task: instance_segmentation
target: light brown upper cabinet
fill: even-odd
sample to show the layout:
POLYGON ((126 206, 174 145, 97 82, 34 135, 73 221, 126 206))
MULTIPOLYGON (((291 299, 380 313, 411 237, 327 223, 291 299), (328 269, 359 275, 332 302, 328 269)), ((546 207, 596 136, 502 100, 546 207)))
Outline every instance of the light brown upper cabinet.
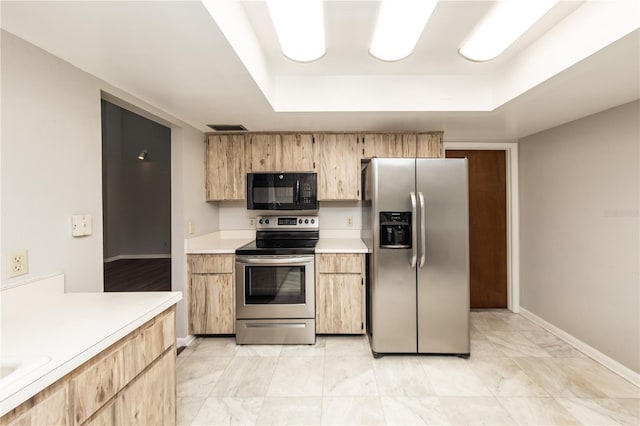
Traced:
POLYGON ((444 154, 442 142, 442 132, 427 132, 423 133, 374 133, 362 135, 363 146, 362 155, 362 159, 369 159, 374 157, 391 158, 412 158, 416 157, 423 158, 442 158, 444 154))
POLYGON ((282 171, 282 150, 281 135, 277 134, 250 134, 247 138, 248 143, 247 148, 249 154, 250 162, 247 171, 252 172, 261 172, 282 171))
POLYGON ((419 133, 417 136, 416 157, 425 158, 444 158, 443 139, 443 132, 429 132, 427 133, 419 133))
POLYGON ((282 164, 280 170, 284 171, 299 172, 312 172, 315 168, 315 161, 313 148, 314 142, 314 138, 312 134, 283 134, 281 137, 281 153, 282 164))
POLYGON ((205 176, 206 201, 239 200, 244 200, 246 195, 245 138, 243 134, 237 135, 209 135, 206 142, 205 155, 205 176))
POLYGON ((336 134, 322 133, 315 136, 316 143, 314 145, 315 156, 318 168, 318 200, 358 200, 360 196, 360 156, 359 149, 362 145, 358 143, 358 138, 356 134, 336 134))
POLYGON ((310 172, 314 170, 313 134, 302 134, 288 133, 286 134, 250 134, 247 138, 247 150, 249 154, 249 166, 247 171, 252 172, 278 172, 282 171, 293 172, 301 171, 310 172))
POLYGON ((416 134, 412 133, 397 134, 391 133, 378 133, 374 134, 366 134, 362 135, 363 145, 363 158, 371 158, 375 157, 390 158, 410 158, 416 156, 416 134))

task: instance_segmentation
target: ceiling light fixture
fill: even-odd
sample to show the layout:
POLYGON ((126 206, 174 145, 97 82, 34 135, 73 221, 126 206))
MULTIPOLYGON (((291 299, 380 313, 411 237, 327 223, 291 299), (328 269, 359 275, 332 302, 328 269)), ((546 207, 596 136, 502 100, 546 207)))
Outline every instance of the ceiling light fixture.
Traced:
POLYGON ((389 61, 396 61, 404 58, 412 53, 423 31, 437 4, 437 0, 386 0, 381 3, 369 52, 378 59, 389 61))
POLYGON ((326 52, 323 8, 322 1, 318 0, 267 0, 267 4, 283 54, 294 61, 303 62, 311 62, 323 56, 326 52))
POLYGON ((559 0, 501 0, 496 3, 473 30, 463 43, 459 51, 462 56, 473 61, 487 61, 493 59, 501 54, 527 30, 554 6, 558 3, 559 0))
POLYGON ((137 158, 142 161, 146 159, 148 155, 148 151, 145 149, 138 154, 137 158))

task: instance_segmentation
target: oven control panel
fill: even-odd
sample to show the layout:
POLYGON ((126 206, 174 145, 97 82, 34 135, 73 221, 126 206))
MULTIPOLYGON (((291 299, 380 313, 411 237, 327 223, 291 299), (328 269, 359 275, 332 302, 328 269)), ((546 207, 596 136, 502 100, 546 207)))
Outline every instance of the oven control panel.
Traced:
POLYGON ((296 229, 305 230, 319 230, 319 223, 318 216, 292 216, 289 215, 285 216, 256 216, 256 230, 292 230, 296 229))

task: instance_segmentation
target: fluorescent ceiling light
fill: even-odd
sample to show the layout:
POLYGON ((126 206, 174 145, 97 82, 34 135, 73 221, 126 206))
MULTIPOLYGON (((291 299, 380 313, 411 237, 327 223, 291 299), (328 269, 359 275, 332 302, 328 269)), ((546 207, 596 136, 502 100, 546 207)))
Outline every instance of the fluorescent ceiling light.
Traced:
POLYGON ((437 0, 386 0, 381 3, 369 52, 377 58, 388 61, 396 61, 406 57, 412 53, 437 3, 437 0))
POLYGON ((283 54, 290 59, 301 62, 315 61, 326 53, 323 8, 321 0, 267 0, 267 4, 283 54))
POLYGON ((494 5, 469 35, 460 48, 459 53, 467 59, 475 61, 489 61, 502 53, 526 31, 554 6, 559 0, 501 0, 494 5))

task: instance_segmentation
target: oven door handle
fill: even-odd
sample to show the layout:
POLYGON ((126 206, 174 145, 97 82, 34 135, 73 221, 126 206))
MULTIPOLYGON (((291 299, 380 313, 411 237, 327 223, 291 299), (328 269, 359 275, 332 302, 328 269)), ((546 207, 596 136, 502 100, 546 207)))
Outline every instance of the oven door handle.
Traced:
POLYGON ((271 257, 244 257, 236 256, 236 262, 243 264, 255 264, 278 265, 282 265, 301 264, 315 261, 313 256, 295 257, 277 257, 279 258, 271 257))

